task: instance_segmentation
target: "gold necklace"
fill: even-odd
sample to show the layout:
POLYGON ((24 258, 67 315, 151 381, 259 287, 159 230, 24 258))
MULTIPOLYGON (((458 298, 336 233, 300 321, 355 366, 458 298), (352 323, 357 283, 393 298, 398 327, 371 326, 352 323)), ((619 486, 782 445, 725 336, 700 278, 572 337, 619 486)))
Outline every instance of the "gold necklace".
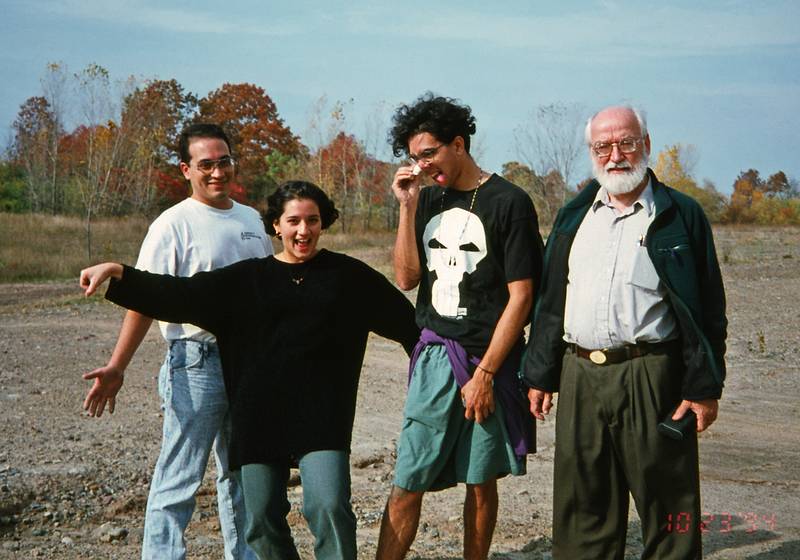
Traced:
MULTIPOLYGON (((479 175, 477 183, 472 196, 468 210, 468 214, 458 238, 459 242, 462 239, 468 225, 476 200, 479 188, 483 185, 484 175, 483 169, 479 168, 479 175)), ((446 187, 440 199, 440 216, 444 211, 444 199, 448 191, 446 187)))

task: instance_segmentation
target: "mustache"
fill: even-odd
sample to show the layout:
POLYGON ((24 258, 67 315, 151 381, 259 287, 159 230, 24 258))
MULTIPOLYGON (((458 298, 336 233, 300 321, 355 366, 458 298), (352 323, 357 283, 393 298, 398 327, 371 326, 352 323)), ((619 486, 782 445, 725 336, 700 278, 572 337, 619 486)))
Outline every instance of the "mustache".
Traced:
POLYGON ((630 163, 626 161, 616 163, 614 162, 608 162, 603 168, 607 171, 614 169, 631 169, 634 167, 630 163))

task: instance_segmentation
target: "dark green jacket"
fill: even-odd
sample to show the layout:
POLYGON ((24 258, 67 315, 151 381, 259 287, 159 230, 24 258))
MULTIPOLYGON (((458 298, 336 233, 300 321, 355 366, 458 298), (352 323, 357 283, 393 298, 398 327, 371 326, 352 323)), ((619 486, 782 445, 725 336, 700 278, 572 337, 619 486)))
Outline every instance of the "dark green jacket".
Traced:
MULTIPOLYGON (((724 290, 710 226, 702 208, 694 199, 660 183, 650 169, 656 213, 645 240, 651 260, 668 293, 668 298, 680 329, 685 367, 682 383, 682 399, 693 400, 721 397, 725 374, 724 356, 727 327, 724 290)), ((599 184, 594 180, 559 211, 546 245, 543 277, 532 322, 531 337, 523 364, 523 376, 529 386, 550 392, 558 392, 563 357, 566 346, 563 337, 569 252, 576 233, 599 188, 599 184)), ((587 262, 584 266, 593 267, 597 263, 587 262)))

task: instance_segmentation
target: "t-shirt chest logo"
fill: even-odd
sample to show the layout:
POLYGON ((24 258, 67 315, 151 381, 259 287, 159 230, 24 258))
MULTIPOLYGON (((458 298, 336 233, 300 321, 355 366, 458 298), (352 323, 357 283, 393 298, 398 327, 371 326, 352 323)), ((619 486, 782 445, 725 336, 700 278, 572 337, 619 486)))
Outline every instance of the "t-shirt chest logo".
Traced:
POLYGON ((433 217, 424 228, 423 241, 428 270, 436 273, 436 279, 432 286, 432 306, 443 317, 461 317, 467 315, 468 310, 461 305, 459 287, 465 276, 473 273, 476 269, 477 265, 487 254, 487 248, 485 230, 478 216, 460 208, 452 208, 433 217))

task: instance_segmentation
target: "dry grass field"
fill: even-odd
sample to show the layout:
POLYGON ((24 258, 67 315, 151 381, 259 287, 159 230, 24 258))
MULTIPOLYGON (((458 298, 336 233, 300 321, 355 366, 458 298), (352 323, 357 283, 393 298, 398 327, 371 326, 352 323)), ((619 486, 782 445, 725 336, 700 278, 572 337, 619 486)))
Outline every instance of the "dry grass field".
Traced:
MULTIPOLYGON (((96 220, 92 225, 92 253, 89 257, 84 221, 75 217, 34 214, 18 214, 0 213, 0 283, 62 280, 76 277, 81 269, 92 263, 112 260, 127 263, 134 263, 150 222, 142 217, 108 218, 96 220)), ((384 250, 392 244, 393 234, 383 231, 342 234, 336 223, 331 231, 325 232, 325 246, 332 250, 344 252, 354 249, 367 253, 367 261, 386 273, 390 265, 389 256, 384 250)))
MULTIPOLYGON (((95 419, 83 415, 80 406, 87 387, 79 374, 106 362, 116 338, 123 311, 97 297, 85 301, 79 294, 75 279, 31 282, 11 279, 42 277, 36 271, 8 277, 9 246, 36 237, 31 229, 50 227, 45 221, 22 226, 0 215, 0 258, 4 282, 0 288, 0 559, 138 559, 147 489, 160 438, 160 414, 155 378, 165 347, 156 329, 152 329, 130 367, 114 415, 95 419)), ((800 370, 800 228, 722 228, 715 230, 728 299, 729 321, 728 379, 718 422, 700 438, 701 463, 706 529, 704 540, 707 559, 786 560, 800 558, 800 370)), ((373 558, 380 515, 391 481, 394 445, 402 413, 406 359, 400 347, 374 336, 370 341, 363 370, 352 452, 353 502, 358 519, 360 558, 373 558)), ((549 557, 553 442, 553 419, 539 429, 539 453, 529 458, 527 476, 501 481, 501 513, 492 550, 494 559, 532 560, 549 557)), ((429 495, 423 506, 423 521, 411 557, 443 560, 460 558, 460 488, 429 495)), ((190 559, 218 560, 222 553, 210 466, 187 537, 190 559)), ((348 252, 387 272, 392 235, 372 234, 353 239, 335 233, 325 236, 325 246, 348 252)), ((109 223, 109 254, 131 262, 144 231, 144 224, 109 223)), ((74 276, 85 263, 79 243, 68 249, 45 235, 36 242, 43 258, 63 256, 65 263, 46 276, 74 276)), ((292 489, 290 519, 303 558, 311 558, 310 536, 300 513, 301 491, 292 489)), ((636 558, 641 547, 636 516, 631 516, 627 558, 636 558)))
POLYGON ((0 283, 73 278, 89 261, 122 260, 126 262, 134 262, 149 222, 143 218, 119 218, 96 220, 92 225, 92 256, 89 258, 85 227, 81 220, 74 217, 33 214, 16 214, 0 213, 0 283))

